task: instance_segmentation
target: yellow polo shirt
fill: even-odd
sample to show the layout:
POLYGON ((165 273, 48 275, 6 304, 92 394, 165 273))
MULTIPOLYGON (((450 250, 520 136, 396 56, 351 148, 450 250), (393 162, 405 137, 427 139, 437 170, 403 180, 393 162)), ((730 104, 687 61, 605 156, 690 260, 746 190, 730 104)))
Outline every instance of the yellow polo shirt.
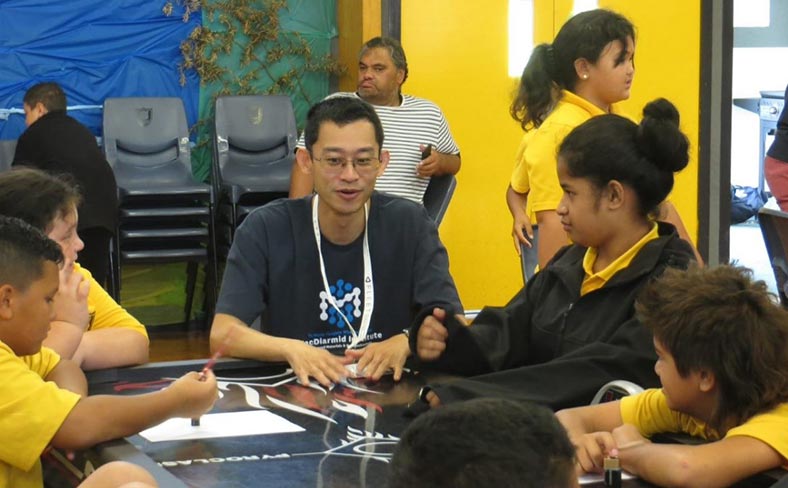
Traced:
POLYGON ((88 270, 75 263, 74 270, 82 275, 84 279, 90 281, 90 287, 87 299, 88 310, 90 315, 90 324, 87 330, 95 330, 109 328, 125 328, 134 330, 148 338, 147 332, 143 324, 130 314, 111 297, 92 276, 88 270))
MULTIPOLYGON (((702 421, 669 408, 664 394, 661 389, 649 389, 639 394, 622 398, 620 404, 620 412, 624 423, 634 425, 643 436, 649 437, 658 433, 683 433, 709 440, 719 440, 719 434, 705 425, 702 421)), ((788 469, 788 403, 784 403, 769 411, 755 415, 740 425, 729 430, 724 437, 747 436, 760 440, 779 453, 783 459, 783 468, 788 469)))
MULTIPOLYGON (((532 223, 536 224, 536 212, 556 210, 563 194, 557 178, 557 151, 562 141, 571 130, 594 116, 606 114, 599 107, 567 90, 562 90, 562 96, 553 110, 544 121, 539 128, 527 131, 522 138, 516 157, 516 164, 512 174, 510 184, 516 192, 528 195, 526 212, 529 216, 532 223)), ((610 112, 617 113, 617 109, 613 105, 610 112)))
POLYGON ((44 380, 60 362, 59 354, 45 347, 37 354, 19 357, 4 342, 0 343, 0 427, 0 487, 29 488, 41 488, 43 484, 40 457, 65 419, 80 399, 78 394, 60 388, 53 382, 44 380))
POLYGON ((605 285, 608 280, 619 271, 628 267, 634 258, 648 242, 659 237, 657 224, 655 222, 650 231, 642 238, 623 254, 606 267, 598 272, 593 273, 593 267, 597 258, 597 252, 596 248, 588 248, 584 257, 583 264, 583 268, 585 272, 585 276, 581 286, 581 296, 598 289, 605 285))

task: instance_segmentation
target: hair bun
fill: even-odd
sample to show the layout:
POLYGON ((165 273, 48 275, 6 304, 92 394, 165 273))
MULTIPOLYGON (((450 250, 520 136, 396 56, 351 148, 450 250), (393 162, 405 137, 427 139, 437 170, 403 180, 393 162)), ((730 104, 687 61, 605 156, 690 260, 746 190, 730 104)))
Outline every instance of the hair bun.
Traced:
POLYGON ((646 104, 643 110, 643 119, 638 128, 637 137, 640 150, 646 158, 660 169, 675 172, 679 171, 686 167, 689 161, 689 142, 686 136, 679 130, 680 115, 675 106, 668 99, 660 98, 646 104))

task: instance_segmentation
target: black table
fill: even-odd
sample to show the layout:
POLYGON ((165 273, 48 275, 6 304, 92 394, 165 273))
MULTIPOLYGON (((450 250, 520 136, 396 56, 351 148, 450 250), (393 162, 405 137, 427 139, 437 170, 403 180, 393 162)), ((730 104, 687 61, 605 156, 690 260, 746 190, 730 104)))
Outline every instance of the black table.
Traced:
MULTIPOLYGON (((216 404, 212 413, 254 410, 259 397, 259 405, 305 429, 298 433, 261 435, 193 440, 150 442, 138 435, 101 444, 76 456, 71 462, 59 451, 53 451, 44 457, 46 486, 75 486, 80 475, 114 459, 130 461, 149 469, 162 487, 370 487, 385 486, 389 462, 399 436, 411 419, 404 415, 408 403, 414 400, 421 386, 438 378, 434 375, 408 373, 399 384, 386 377, 377 383, 351 380, 351 386, 338 385, 332 391, 303 387, 292 381, 285 366, 242 360, 222 360, 214 367, 223 395, 216 404)), ((205 361, 180 361, 93 372, 88 375, 91 394, 137 394, 161 388, 186 372, 200 370, 205 361)), ((651 486, 640 480, 624 481, 625 488, 651 486)))

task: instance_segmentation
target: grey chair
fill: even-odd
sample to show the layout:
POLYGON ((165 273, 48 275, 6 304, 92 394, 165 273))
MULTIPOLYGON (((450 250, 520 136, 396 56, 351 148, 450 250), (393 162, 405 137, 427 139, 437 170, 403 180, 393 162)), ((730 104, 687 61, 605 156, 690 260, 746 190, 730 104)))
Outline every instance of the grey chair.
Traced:
POLYGON ((623 397, 637 394, 644 391, 642 387, 632 382, 625 380, 613 380, 602 386, 597 392, 591 402, 591 405, 617 400, 623 397))
POLYGON ((0 171, 4 171, 10 169, 15 154, 16 140, 0 140, 0 171))
POLYGON ((538 227, 534 225, 532 230, 533 232, 533 237, 531 240, 531 248, 520 243, 520 257, 523 279, 525 285, 534 276, 538 263, 538 227))
POLYGON ((212 186, 194 180, 192 175, 189 132, 182 101, 178 98, 109 98, 104 103, 103 132, 104 151, 117 181, 120 212, 118 227, 113 241, 111 293, 119 300, 122 265, 128 263, 156 263, 187 262, 186 319, 190 318, 198 265, 204 262, 206 270, 206 312, 211 311, 215 300, 215 285, 217 274, 214 222, 214 199, 212 186))
POLYGON ((213 145, 214 149, 213 178, 219 204, 229 207, 227 215, 232 230, 253 209, 276 198, 288 196, 297 135, 295 116, 290 98, 285 95, 249 95, 245 96, 221 96, 216 99, 213 145))
POLYGON ((783 307, 788 308, 788 213, 777 210, 765 208, 761 208, 758 213, 758 219, 767 252, 774 274, 780 301, 783 307))
POLYGON ((423 198, 423 203, 429 215, 434 221, 437 227, 439 226, 447 210, 457 184, 456 176, 449 174, 432 177, 425 191, 423 198))

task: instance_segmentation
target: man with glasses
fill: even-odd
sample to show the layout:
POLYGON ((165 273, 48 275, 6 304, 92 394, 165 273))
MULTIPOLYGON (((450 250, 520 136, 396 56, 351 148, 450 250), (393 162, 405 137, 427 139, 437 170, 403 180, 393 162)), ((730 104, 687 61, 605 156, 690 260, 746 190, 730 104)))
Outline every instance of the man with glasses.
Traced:
POLYGON ((374 192, 375 182, 389 162, 389 153, 383 149, 383 128, 373 108, 357 98, 339 97, 322 101, 310 109, 305 130, 305 149, 297 151, 297 165, 314 180, 315 196, 275 201, 250 213, 236 233, 228 259, 211 334, 211 347, 234 356, 270 361, 287 361, 302 384, 308 384, 310 376, 327 387, 348 375, 347 365, 357 361, 356 371, 375 380, 392 368, 395 380, 399 380, 405 360, 411 353, 405 331, 417 316, 448 303, 461 308, 453 281, 448 272, 448 256, 424 207, 405 199, 374 192), (260 315, 260 331, 236 325, 249 325, 260 315))
MULTIPOLYGON (((330 95, 329 98, 341 96, 359 98, 371 104, 381 120, 386 138, 385 148, 390 154, 390 161, 385 173, 376 181, 376 190, 400 196, 421 203, 431 176, 458 173, 461 163, 459 150, 452 136, 447 122, 440 108, 431 101, 401 93, 401 87, 408 75, 407 62, 403 48, 397 40, 386 37, 375 37, 364 44, 359 55, 357 92, 341 92, 330 95)), ((290 197, 304 196, 313 192, 313 183, 310 175, 299 170, 298 165, 294 164, 291 180, 290 197)), ((299 149, 304 147, 303 136, 298 144, 299 149)))

